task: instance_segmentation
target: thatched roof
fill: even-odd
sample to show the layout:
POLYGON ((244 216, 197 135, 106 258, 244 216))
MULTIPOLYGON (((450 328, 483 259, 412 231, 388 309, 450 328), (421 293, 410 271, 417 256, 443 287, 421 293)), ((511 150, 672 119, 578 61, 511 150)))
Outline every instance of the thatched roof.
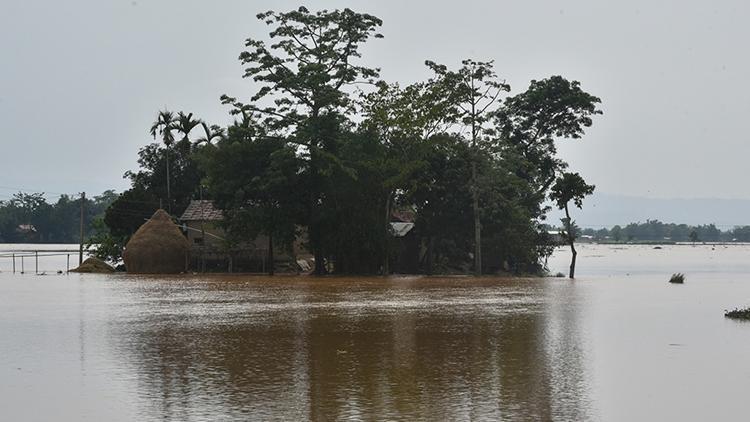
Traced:
POLYGON ((139 228, 126 245, 123 257, 126 268, 129 273, 181 273, 187 270, 186 265, 188 261, 189 243, 178 227, 172 221, 169 215, 163 210, 159 208, 148 221, 139 228))
POLYGON ((114 268, 103 261, 94 257, 90 257, 83 261, 81 265, 74 269, 70 270, 70 272, 87 273, 111 273, 116 272, 114 268))

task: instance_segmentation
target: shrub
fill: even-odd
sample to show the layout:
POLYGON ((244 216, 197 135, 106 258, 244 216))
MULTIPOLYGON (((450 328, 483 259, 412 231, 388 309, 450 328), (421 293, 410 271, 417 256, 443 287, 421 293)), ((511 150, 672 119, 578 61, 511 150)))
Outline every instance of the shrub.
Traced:
POLYGON ((741 309, 735 308, 734 310, 728 311, 725 310, 725 317, 729 318, 738 319, 750 319, 750 308, 741 309))

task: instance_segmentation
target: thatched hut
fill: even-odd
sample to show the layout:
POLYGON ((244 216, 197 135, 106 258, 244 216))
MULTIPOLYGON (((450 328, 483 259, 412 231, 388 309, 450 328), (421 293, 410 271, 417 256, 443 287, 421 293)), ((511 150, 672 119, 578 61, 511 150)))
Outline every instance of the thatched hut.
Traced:
POLYGON ((185 272, 188 260, 189 248, 189 243, 178 227, 172 221, 168 213, 159 208, 148 221, 139 228, 126 245, 123 258, 127 271, 131 273, 153 274, 158 273, 164 274, 185 272))

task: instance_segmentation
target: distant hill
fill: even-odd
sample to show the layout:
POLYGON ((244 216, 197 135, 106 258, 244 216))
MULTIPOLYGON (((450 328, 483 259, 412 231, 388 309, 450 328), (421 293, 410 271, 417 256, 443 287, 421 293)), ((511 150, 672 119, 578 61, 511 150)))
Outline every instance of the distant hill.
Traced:
MULTIPOLYGON (((649 219, 656 219, 666 223, 672 223, 693 225, 712 224, 723 230, 729 229, 735 226, 750 225, 750 200, 736 199, 714 199, 708 198, 686 199, 661 199, 596 193, 585 199, 583 210, 571 209, 572 216, 578 225, 584 228, 591 228, 611 227, 615 225, 623 226, 632 222, 644 222, 649 219)), ((548 215, 548 224, 559 225, 560 219, 564 214, 554 208, 548 215)))

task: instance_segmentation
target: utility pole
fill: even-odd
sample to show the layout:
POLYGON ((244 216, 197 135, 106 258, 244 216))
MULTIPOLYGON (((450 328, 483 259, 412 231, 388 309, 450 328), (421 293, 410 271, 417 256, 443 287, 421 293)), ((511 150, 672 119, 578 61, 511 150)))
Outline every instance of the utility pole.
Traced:
POLYGON ((168 211, 171 216, 171 203, 170 180, 170 175, 169 156, 169 152, 170 144, 166 144, 166 169, 167 185, 166 183, 167 191, 167 201, 168 211))
POLYGON ((201 258, 201 272, 206 272, 205 250, 206 246, 205 225, 204 227, 205 218, 203 196, 203 188, 202 183, 199 187, 200 202, 201 218, 201 240, 200 244, 201 258))
POLYGON ((79 267, 82 263, 83 259, 83 253, 84 231, 84 207, 86 195, 83 191, 81 195, 80 216, 80 222, 79 245, 79 267))

